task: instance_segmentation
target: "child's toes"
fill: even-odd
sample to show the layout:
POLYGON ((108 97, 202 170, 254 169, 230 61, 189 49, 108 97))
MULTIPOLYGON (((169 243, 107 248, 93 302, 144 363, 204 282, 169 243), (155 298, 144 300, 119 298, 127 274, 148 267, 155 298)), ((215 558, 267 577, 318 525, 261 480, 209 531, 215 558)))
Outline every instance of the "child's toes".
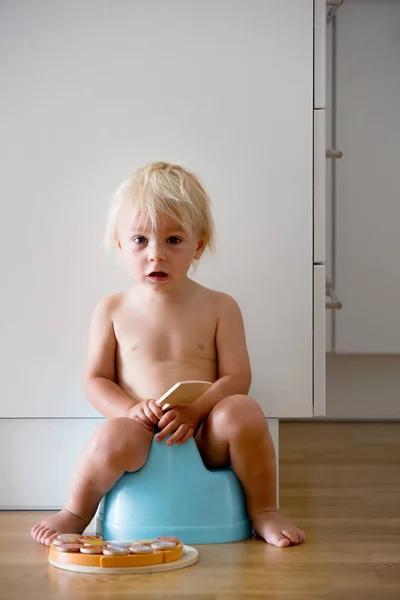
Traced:
POLYGON ((53 529, 49 529, 42 537, 41 542, 45 544, 46 545, 50 545, 52 540, 57 536, 57 532, 53 529))
POLYGON ((300 530, 297 530, 298 535, 299 539, 299 543, 301 543, 305 541, 305 535, 304 531, 300 530))
POLYGON ((45 532, 46 532, 46 528, 44 527, 41 528, 41 529, 36 532, 36 536, 35 537, 38 542, 41 542, 41 539, 45 532))
POLYGON ((46 527, 44 527, 43 530, 40 531, 37 538, 40 543, 44 543, 44 540, 48 532, 48 528, 46 527))
POLYGON ((37 541, 39 541, 42 534, 45 530, 46 529, 44 525, 40 524, 36 526, 35 526, 33 530, 32 531, 32 537, 37 541))
POLYGON ((44 544, 48 545, 47 542, 47 541, 52 534, 57 533, 53 530, 46 529, 44 533, 41 536, 40 540, 42 544, 44 544))
POLYGON ((41 525, 40 524, 36 524, 32 527, 31 532, 31 534, 32 538, 36 539, 36 534, 39 529, 40 529, 41 525))
POLYGON ((53 532, 50 536, 45 539, 45 545, 46 545, 50 546, 53 541, 53 540, 57 538, 58 534, 57 532, 53 532))
POLYGON ((285 547, 290 545, 290 540, 281 533, 276 532, 278 533, 273 533, 267 536, 266 541, 269 543, 274 545, 278 547, 285 547))
POLYGON ((44 526, 42 523, 38 523, 33 526, 31 530, 31 534, 34 538, 37 535, 40 530, 44 528, 44 526))
POLYGON ((297 534, 295 530, 289 530, 283 529, 282 532, 283 535, 288 538, 289 541, 293 544, 297 544, 299 543, 299 539, 297 534))

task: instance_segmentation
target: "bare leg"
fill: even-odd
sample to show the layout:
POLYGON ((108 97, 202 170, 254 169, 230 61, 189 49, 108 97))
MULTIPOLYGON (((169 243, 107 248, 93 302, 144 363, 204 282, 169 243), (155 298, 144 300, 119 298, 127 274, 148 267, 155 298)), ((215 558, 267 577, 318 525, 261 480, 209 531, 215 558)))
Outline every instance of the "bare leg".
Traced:
POLYGON ((71 483, 67 501, 64 507, 61 511, 33 527, 31 531, 32 538, 49 546, 58 533, 82 533, 93 517, 101 499, 114 485, 125 471, 135 471, 141 468, 146 461, 152 439, 153 433, 143 427, 137 422, 127 418, 115 418, 104 422, 94 433, 87 443, 79 460, 71 483))
POLYGON ((293 525, 279 513, 276 498, 276 460, 274 448, 266 420, 259 405, 251 398, 241 395, 236 395, 225 399, 217 404, 201 427, 196 436, 196 441, 204 462, 208 468, 221 468, 231 464, 244 489, 247 507, 255 531, 268 542, 277 546, 286 546, 303 542, 305 537, 304 532, 293 525))

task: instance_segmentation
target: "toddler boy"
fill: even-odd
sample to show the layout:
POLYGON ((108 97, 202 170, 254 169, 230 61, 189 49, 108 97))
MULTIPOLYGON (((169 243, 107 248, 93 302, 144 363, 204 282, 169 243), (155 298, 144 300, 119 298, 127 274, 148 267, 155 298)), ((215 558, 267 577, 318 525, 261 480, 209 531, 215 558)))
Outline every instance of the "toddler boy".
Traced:
POLYGON ((130 275, 137 283, 128 291, 108 296, 96 306, 92 319, 84 381, 86 395, 95 408, 107 418, 89 439, 78 462, 65 506, 61 511, 33 527, 31 533, 37 541, 49 545, 59 532, 82 532, 94 516, 98 503, 124 473, 139 470, 145 463, 153 436, 160 441, 171 434, 168 444, 182 444, 194 436, 206 468, 222 468, 231 464, 243 486, 248 511, 255 531, 268 542, 279 547, 304 542, 304 533, 279 513, 276 504, 276 469, 274 448, 263 412, 255 400, 247 396, 252 378, 241 312, 235 300, 227 294, 206 288, 187 277, 193 261, 199 260, 207 247, 212 247, 214 229, 208 196, 196 176, 180 166, 159 162, 144 166, 119 187, 113 197, 107 225, 106 239, 116 245, 130 275), (177 381, 204 380, 214 382, 210 389, 190 405, 181 405, 164 413, 155 402, 177 381))

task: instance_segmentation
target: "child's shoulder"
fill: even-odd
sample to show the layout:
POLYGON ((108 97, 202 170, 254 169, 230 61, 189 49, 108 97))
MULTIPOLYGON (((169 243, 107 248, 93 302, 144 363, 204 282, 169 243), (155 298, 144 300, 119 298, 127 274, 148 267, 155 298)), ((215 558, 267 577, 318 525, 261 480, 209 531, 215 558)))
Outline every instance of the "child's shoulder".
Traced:
POLYGON ((210 301, 214 303, 219 309, 223 310, 231 306, 238 307, 238 303, 230 294, 203 286, 197 283, 198 287, 198 293, 202 295, 210 301))
POLYGON ((125 291, 120 293, 116 293, 110 294, 99 300, 95 306, 94 310, 94 314, 100 317, 100 316, 107 317, 111 317, 114 311, 119 308, 124 301, 125 291))

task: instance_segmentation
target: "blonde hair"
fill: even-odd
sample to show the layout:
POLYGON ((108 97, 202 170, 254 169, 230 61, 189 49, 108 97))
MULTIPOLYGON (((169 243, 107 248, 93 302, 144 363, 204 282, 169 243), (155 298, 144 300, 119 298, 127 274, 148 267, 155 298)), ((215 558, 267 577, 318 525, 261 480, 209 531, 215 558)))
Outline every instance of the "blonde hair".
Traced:
POLYGON ((214 225, 211 213, 211 200, 195 174, 178 165, 164 162, 152 162, 139 169, 129 178, 121 184, 112 196, 110 208, 106 225, 104 240, 106 247, 110 249, 115 245, 118 221, 122 209, 128 202, 132 205, 141 219, 150 221, 153 228, 156 228, 157 213, 162 213, 176 221, 184 231, 190 232, 195 228, 199 231, 200 235, 205 237, 205 246, 212 250, 214 246, 214 225))

